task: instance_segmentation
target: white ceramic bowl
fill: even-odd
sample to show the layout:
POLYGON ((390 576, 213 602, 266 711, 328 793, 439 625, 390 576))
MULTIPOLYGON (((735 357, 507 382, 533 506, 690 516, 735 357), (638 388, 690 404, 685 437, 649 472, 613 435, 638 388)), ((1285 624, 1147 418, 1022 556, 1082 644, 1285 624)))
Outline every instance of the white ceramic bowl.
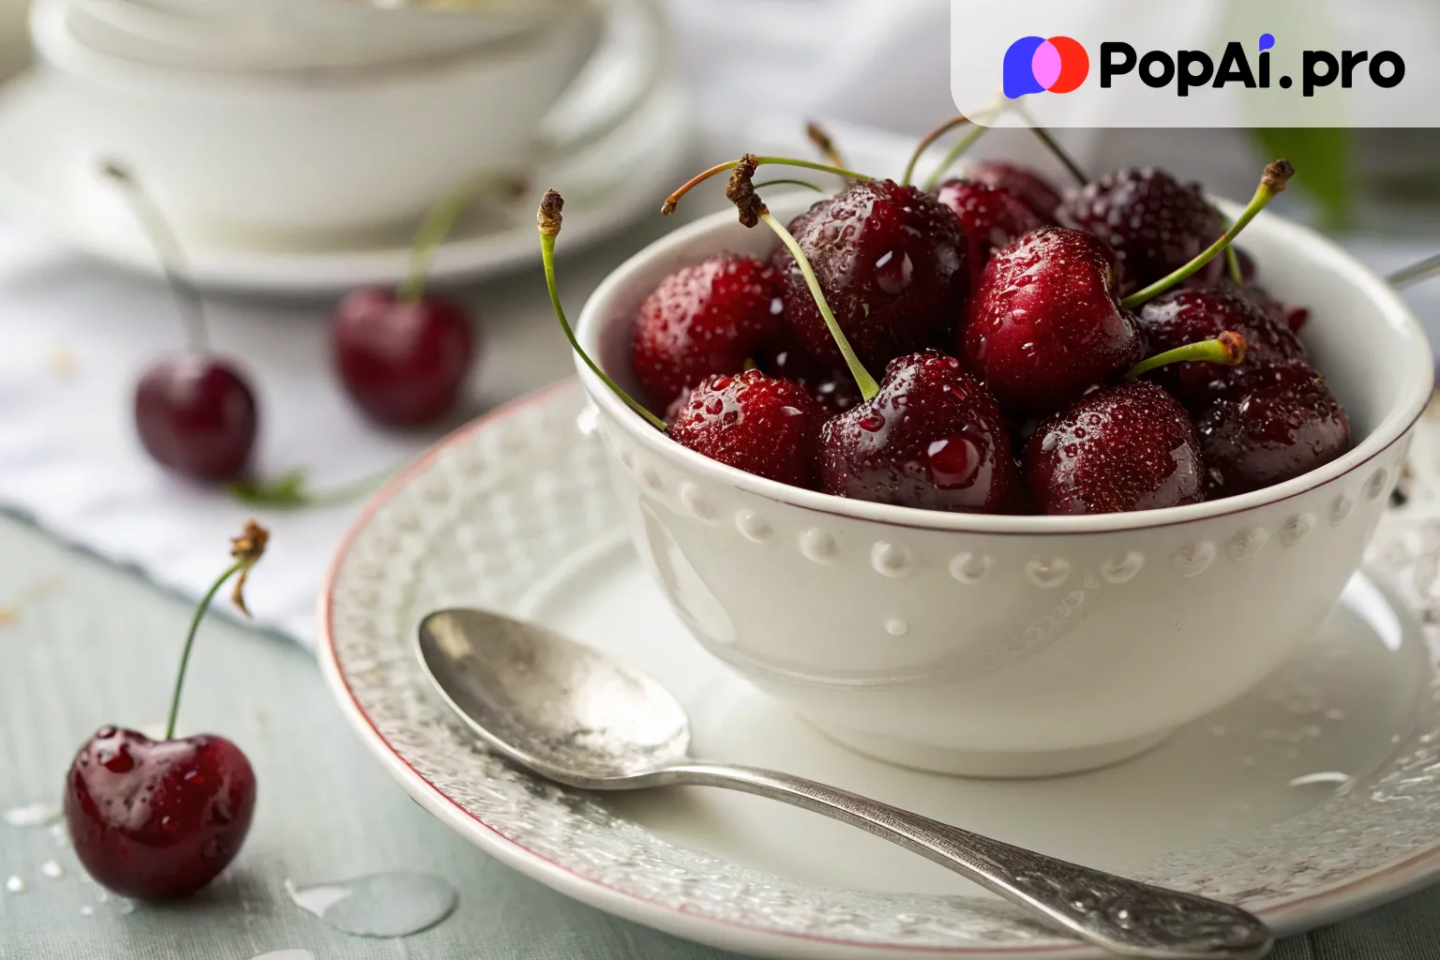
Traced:
MULTIPOLYGON (((590 4, 520 37, 470 53, 361 68, 267 71, 205 71, 106 53, 76 37, 69 19, 70 0, 38 0, 30 26, 42 68, 52 76, 60 105, 53 122, 71 126, 82 163, 110 156, 132 165, 180 229, 241 245, 263 246, 277 238, 325 245, 363 240, 366 234, 414 221, 445 192, 469 177, 512 177, 615 128, 643 102, 651 84, 641 82, 614 99, 623 101, 589 128, 567 130, 565 143, 545 138, 542 121, 597 51, 606 23, 604 10, 590 4)), ((620 0, 647 33, 630 58, 654 74, 665 58, 663 29, 652 0, 620 0)))
MULTIPOLYGON (((1430 348, 1414 316, 1392 288, 1325 238, 1267 213, 1243 237, 1273 293, 1313 307, 1303 338, 1353 422, 1354 447, 1340 459, 1284 484, 1230 499, 1156 511, 1085 517, 988 516, 941 513, 842 499, 757 478, 684 449, 641 421, 580 364, 640 554, 682 619, 709 651, 845 744, 896 763, 971 775, 1024 776, 1072 772, 1126 759, 1248 690, 1286 659, 1326 615, 1356 568, 1396 479, 1434 378, 1430 348)), ((628 365, 631 327, 638 303, 673 269, 724 249, 761 255, 776 245, 767 229, 746 230, 728 212, 701 221, 650 246, 613 273, 590 298, 579 324, 579 340, 627 390, 636 387, 628 365)), ((771 206, 782 220, 803 210, 812 198, 791 198, 771 206)))

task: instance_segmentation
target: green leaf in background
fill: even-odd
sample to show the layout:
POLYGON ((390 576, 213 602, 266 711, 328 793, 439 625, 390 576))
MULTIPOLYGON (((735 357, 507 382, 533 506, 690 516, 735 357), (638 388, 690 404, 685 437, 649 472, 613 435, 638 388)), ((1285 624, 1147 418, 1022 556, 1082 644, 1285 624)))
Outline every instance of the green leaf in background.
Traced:
POLYGON ((1340 230, 1352 226, 1356 205, 1355 130, 1344 128, 1264 128, 1251 131, 1268 159, 1283 157, 1290 160, 1299 172, 1292 184, 1315 200, 1321 217, 1320 226, 1328 230, 1340 230))

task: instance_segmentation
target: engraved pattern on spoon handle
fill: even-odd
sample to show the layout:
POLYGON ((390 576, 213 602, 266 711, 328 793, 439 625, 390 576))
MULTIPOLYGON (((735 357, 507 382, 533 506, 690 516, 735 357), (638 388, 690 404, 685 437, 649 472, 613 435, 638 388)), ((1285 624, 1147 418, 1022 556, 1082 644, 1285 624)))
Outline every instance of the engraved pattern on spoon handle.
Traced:
POLYGON ((659 783, 715 786, 772 798, 857 826, 941 864, 1041 916, 1066 931, 1120 955, 1163 960, 1252 960, 1265 956, 1273 946, 1270 932, 1259 919, 1239 908, 1199 896, 1152 886, 1015 847, 849 792, 790 775, 748 767, 695 763, 678 765, 652 775, 659 783))

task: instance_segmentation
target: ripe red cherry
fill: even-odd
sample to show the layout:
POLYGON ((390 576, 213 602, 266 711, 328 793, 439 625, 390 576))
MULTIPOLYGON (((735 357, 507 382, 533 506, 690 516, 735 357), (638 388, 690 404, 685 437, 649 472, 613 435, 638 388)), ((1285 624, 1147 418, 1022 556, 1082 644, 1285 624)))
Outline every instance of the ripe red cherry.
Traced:
MULTIPOLYGON (((941 342, 959 311, 968 286, 964 242, 953 214, 930 195, 917 188, 888 181, 855 182, 837 197, 818 203, 791 223, 790 230, 814 268, 825 297, 861 363, 878 370, 892 359, 941 342)), ((801 346, 832 369, 844 369, 842 355, 826 325, 792 253, 783 245, 775 255, 775 264, 785 286, 785 314, 801 346)))
POLYGON ((806 389, 827 415, 833 415, 849 409, 862 400, 856 384, 848 375, 835 373, 824 368, 798 345, 790 342, 766 349, 757 359, 758 366, 771 376, 797 383, 806 389))
POLYGON ((769 265, 739 254, 721 253, 697 264, 682 267, 664 279, 638 310, 631 353, 631 364, 634 375, 652 404, 664 408, 708 375, 737 373, 763 348, 787 333, 779 282, 769 265))
POLYGON ((471 364, 474 346, 471 328, 463 309, 453 302, 428 295, 415 302, 399 297, 393 289, 375 287, 353 291, 340 304, 331 323, 332 358, 347 392, 368 416, 385 425, 404 427, 425 425, 441 418, 454 408, 471 364))
POLYGON ((235 858, 247 835, 254 812, 256 789, 255 773, 242 751, 229 740, 209 734, 173 739, 186 670, 196 633, 211 600, 230 577, 240 575, 232 598, 242 612, 246 612, 242 591, 248 572, 264 553, 269 534, 252 521, 232 543, 232 563, 201 601, 186 638, 170 709, 165 738, 159 742, 133 731, 105 725, 81 746, 69 768, 63 793, 65 821, 77 858, 95 881, 120 894, 138 898, 168 898, 189 895, 209 883, 235 858))
POLYGON ((137 386, 134 401, 134 421, 143 446, 155 461, 183 476, 205 482, 230 480, 243 475, 250 460, 259 426, 256 401, 240 372, 225 360, 207 354, 185 354, 159 361, 144 372, 137 386))
POLYGON ((1006 191, 1023 200, 1037 215, 1052 223, 1056 212, 1063 202, 1059 191, 1047 180, 1036 173, 1023 167, 1002 161, 981 161, 971 166, 967 173, 967 179, 1006 191))
POLYGON ((185 324, 190 352, 158 361, 141 375, 134 398, 134 420, 143 447, 156 462, 186 478, 207 482, 234 480, 247 469, 257 433, 258 419, 255 397, 243 376, 231 363, 208 352, 203 299, 183 271, 181 247, 168 221, 127 169, 113 161, 102 164, 102 173, 124 192, 125 197, 157 252, 167 282, 185 324))
MULTIPOLYGON (((1092 232, 1111 246, 1124 267, 1124 293, 1153 284, 1191 261, 1224 233, 1224 224, 1205 198, 1199 184, 1181 184, 1164 171, 1153 168, 1130 168, 1112 172, 1069 195, 1057 215, 1062 224, 1092 232)), ((1218 259, 1209 265, 1211 281, 1219 277, 1223 265, 1218 259)))
POLYGON ((1259 310, 1249 298, 1231 288, 1211 287, 1200 289, 1172 289, 1141 306, 1137 316, 1152 353, 1160 353, 1191 343, 1213 338, 1227 330, 1241 333, 1248 347, 1244 361, 1236 367, 1199 362, 1185 362, 1168 365, 1148 375, 1194 411, 1203 410, 1240 378, 1263 365, 1305 358, 1304 348, 1288 327, 1279 324, 1259 310))
POLYGON ((1182 406, 1157 385, 1141 381, 1132 381, 1094 392, 1041 424, 1024 449, 1024 474, 1031 501, 1040 512, 1048 514, 1097 514, 1156 509, 1199 502, 1205 500, 1205 476, 1200 448, 1190 418, 1182 406))
POLYGON ((236 857, 249 831, 257 796, 254 771, 241 750, 225 738, 209 735, 156 742, 137 732, 106 726, 81 747, 68 772, 63 808, 76 855, 92 878, 115 893, 134 898, 168 898, 188 895, 209 883, 236 857))
POLYGON ((1350 426, 1347 415, 1321 378, 1303 361, 1293 360, 1252 369, 1230 394, 1217 401, 1195 421, 1205 458, 1211 498, 1232 496, 1281 483, 1320 467, 1347 452, 1350 444, 1350 426))
POLYGON ((967 258, 972 278, 977 276, 996 250, 1003 248, 1024 235, 1053 223, 1052 219, 1040 216, 1026 203, 1008 191, 972 181, 955 179, 942 184, 937 194, 938 200, 953 212, 967 241, 967 258))
POLYGON ((954 358, 931 350, 895 359, 889 364, 877 395, 823 424, 820 442, 820 484, 823 491, 838 496, 925 509, 973 512, 998 512, 1008 506, 1016 474, 1011 445, 998 405, 983 385, 954 358))
POLYGON ((824 414, 803 386, 750 369, 734 376, 724 375, 706 378, 692 391, 687 401, 676 410, 668 431, 676 442, 707 457, 752 474, 795 486, 812 487, 818 431, 824 414))
POLYGON ((962 337, 963 351, 972 368, 982 376, 1006 411, 1019 417, 1049 414, 1078 398, 1091 386, 1111 379, 1140 361, 1146 354, 1146 343, 1133 315, 1120 307, 1117 286, 1118 263, 1107 244, 1087 232, 1058 228, 1047 228, 1031 233, 996 253, 985 269, 969 303, 962 337))

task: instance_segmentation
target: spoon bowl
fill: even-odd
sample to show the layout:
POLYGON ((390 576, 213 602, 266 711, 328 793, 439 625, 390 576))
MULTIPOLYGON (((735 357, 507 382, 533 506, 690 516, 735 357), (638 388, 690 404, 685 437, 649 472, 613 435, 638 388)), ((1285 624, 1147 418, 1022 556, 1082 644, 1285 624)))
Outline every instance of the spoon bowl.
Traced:
POLYGON ((478 610, 454 609, 429 614, 418 627, 422 666, 448 705, 473 731, 503 755, 552 779, 590 789, 605 789, 606 782, 653 773, 687 758, 690 741, 689 719, 675 697, 648 676, 542 628, 478 610))

